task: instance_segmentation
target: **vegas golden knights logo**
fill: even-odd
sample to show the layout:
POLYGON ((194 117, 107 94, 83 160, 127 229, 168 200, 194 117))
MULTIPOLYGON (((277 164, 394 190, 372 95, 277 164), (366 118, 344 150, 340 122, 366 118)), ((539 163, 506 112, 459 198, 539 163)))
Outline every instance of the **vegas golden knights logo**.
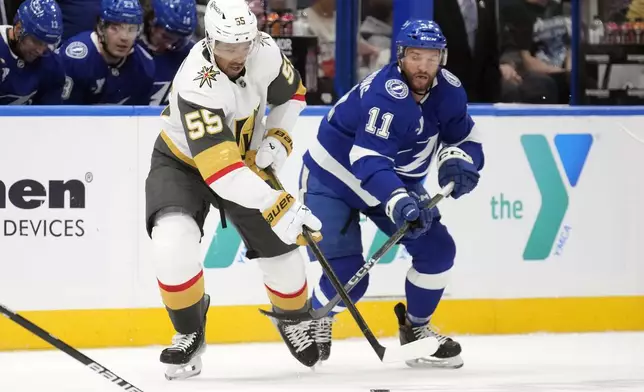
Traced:
POLYGON ((251 116, 241 119, 235 120, 235 136, 236 140, 242 159, 245 159, 246 152, 248 151, 252 138, 256 120, 257 114, 259 110, 259 105, 253 112, 251 116))

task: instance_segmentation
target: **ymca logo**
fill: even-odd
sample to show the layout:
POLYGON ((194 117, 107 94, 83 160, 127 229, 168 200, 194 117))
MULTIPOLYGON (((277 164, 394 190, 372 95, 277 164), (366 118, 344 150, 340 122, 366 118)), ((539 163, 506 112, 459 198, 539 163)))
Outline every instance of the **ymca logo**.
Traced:
MULTIPOLYGON (((219 223, 206 253, 204 261, 204 268, 209 269, 223 269, 231 267, 234 263, 245 263, 244 257, 247 250, 240 237, 234 228, 229 226, 227 229, 223 229, 220 222, 219 223)), ((365 243, 365 249, 369 248, 367 255, 373 255, 389 238, 386 234, 378 229, 371 243, 365 243)), ((379 265, 390 264, 398 257, 403 258, 408 255, 400 245, 395 245, 378 262, 379 265)), ((367 220, 365 216, 361 215, 360 221, 363 225, 367 220)))
POLYGON ((541 195, 541 205, 523 254, 524 260, 537 261, 547 259, 557 241, 557 249, 563 247, 571 228, 565 224, 562 230, 562 223, 569 205, 569 197, 567 188, 564 182, 564 173, 571 188, 575 188, 580 178, 594 139, 591 134, 559 134, 554 137, 554 146, 563 169, 562 174, 557 165, 555 155, 548 139, 542 135, 531 134, 521 136, 521 143, 541 195))

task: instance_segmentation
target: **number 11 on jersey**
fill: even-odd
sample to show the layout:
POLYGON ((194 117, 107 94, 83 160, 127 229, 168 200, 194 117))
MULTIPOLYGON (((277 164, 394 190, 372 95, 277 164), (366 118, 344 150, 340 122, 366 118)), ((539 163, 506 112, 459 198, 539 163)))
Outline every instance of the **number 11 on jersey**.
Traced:
POLYGON ((376 128, 379 117, 380 109, 377 107, 372 107, 369 111, 369 119, 365 129, 368 132, 374 134, 379 137, 386 139, 389 137, 389 128, 393 120, 394 116, 392 113, 387 112, 382 115, 382 125, 377 130, 376 128))

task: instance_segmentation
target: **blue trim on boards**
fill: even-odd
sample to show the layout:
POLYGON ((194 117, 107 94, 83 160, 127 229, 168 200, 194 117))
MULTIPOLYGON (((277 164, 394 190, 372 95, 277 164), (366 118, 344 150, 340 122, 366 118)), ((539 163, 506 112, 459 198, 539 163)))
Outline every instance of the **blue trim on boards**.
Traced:
POLYGON ((36 116, 49 116, 56 117, 63 116, 78 117, 82 116, 91 117, 108 117, 119 116, 123 117, 134 116, 159 116, 163 108, 159 106, 130 106, 108 105, 100 105, 92 106, 88 105, 36 106, 23 105, 21 106, 0 106, 0 117, 13 116, 27 117, 36 116))
MULTIPOLYGON (((504 117, 527 116, 644 116, 644 106, 557 106, 523 105, 470 105, 468 110, 471 116, 491 116, 504 117)), ((142 116, 158 116, 163 108, 159 106, 46 106, 25 106, 0 106, 0 117, 29 117, 33 116, 44 117, 58 117, 63 116, 76 117, 80 116, 93 117, 108 117, 119 116, 123 117, 142 116)), ((325 116, 328 112, 331 106, 309 106, 302 111, 302 116, 325 116)))

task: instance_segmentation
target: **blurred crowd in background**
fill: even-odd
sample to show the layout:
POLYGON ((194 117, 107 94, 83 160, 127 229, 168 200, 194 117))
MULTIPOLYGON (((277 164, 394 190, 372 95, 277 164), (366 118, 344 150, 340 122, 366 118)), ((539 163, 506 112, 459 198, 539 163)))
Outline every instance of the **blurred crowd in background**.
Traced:
MULTIPOLYGON (((434 19, 442 28, 448 42, 448 69, 460 78, 472 103, 518 102, 522 103, 569 104, 572 66, 571 45, 572 30, 570 1, 560 0, 434 0, 434 19)), ((309 104, 331 104, 339 98, 334 90, 336 33, 336 0, 253 0, 248 0, 262 30, 276 38, 287 55, 297 57, 293 62, 300 71, 311 93, 309 104), (313 39, 300 44, 296 39, 301 37, 313 39)), ((155 86, 146 97, 116 101, 118 94, 101 100, 96 98, 96 88, 107 91, 106 86, 93 86, 93 93, 74 93, 77 83, 70 87, 70 75, 64 87, 62 103, 97 104, 165 104, 173 72, 194 42, 204 37, 202 19, 208 0, 141 0, 143 28, 136 31, 136 40, 156 64, 152 78, 155 86), (166 22, 158 12, 173 4, 183 8, 184 18, 195 10, 196 18, 184 24, 166 22), (167 52, 174 52, 170 67, 167 63, 167 52)), ((594 4, 582 17, 582 35, 585 42, 597 44, 612 43, 644 45, 644 0, 587 0, 594 4)), ((388 63, 391 55, 393 0, 337 0, 342 1, 360 1, 361 11, 357 41, 357 69, 353 70, 359 80, 388 63)), ((123 19, 106 17, 106 6, 116 8, 138 0, 56 0, 62 13, 62 36, 57 51, 63 56, 61 48, 65 48, 68 57, 83 56, 83 45, 71 43, 85 32, 96 32, 95 37, 105 37, 111 25, 128 22, 123 19)), ((4 25, 20 27, 19 11, 22 1, 2 0, 0 16, 4 25)), ((2 86, 6 79, 4 75, 0 87, 0 103, 52 103, 28 99, 7 99, 2 86)), ((106 68, 114 74, 115 62, 106 61, 106 68)), ((55 0, 25 0, 44 4, 55 0)), ((69 61, 63 59, 65 71, 69 72, 69 61)), ((116 52, 113 60, 123 61, 116 52)))

